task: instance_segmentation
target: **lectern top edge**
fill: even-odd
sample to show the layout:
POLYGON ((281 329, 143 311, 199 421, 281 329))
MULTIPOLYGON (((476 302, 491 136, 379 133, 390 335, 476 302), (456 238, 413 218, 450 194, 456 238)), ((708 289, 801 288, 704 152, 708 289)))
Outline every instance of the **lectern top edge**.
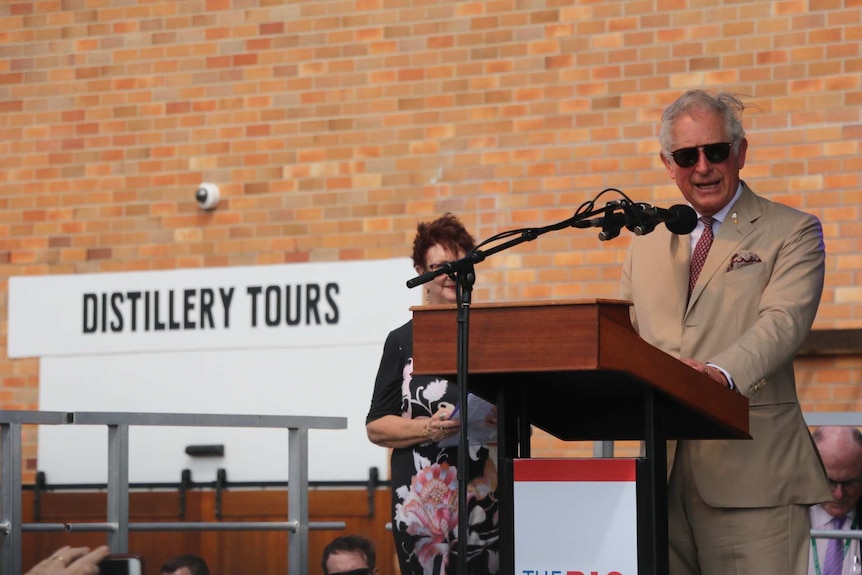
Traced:
MULTIPOLYGON (((630 306, 631 302, 627 300, 623 300, 606 298, 586 298, 584 299, 535 300, 526 301, 508 302, 476 303, 471 304, 472 309, 514 308, 519 307, 525 308, 532 307, 562 306, 581 305, 611 305, 630 306)), ((410 307, 410 311, 415 311, 420 310, 424 311, 445 310, 456 309, 456 304, 447 304, 443 305, 416 305, 410 307)))

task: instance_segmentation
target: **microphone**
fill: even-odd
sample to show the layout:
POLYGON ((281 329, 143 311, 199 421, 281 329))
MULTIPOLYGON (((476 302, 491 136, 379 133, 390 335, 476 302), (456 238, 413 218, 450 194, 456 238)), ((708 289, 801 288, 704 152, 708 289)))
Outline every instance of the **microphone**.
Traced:
POLYGON ((596 227, 604 227, 608 225, 615 225, 621 227, 625 226, 628 222, 629 218, 626 214, 618 212, 611 212, 603 217, 599 217, 591 219, 578 221, 571 225, 572 227, 585 229, 585 228, 596 227))
POLYGON ((602 227, 599 237, 600 241, 607 241, 618 236, 622 227, 626 227, 636 235, 641 236, 652 232, 659 223, 663 223, 670 232, 678 235, 691 233, 697 225, 697 214, 690 206, 680 204, 674 205, 667 209, 655 207, 645 203, 630 204, 626 203, 620 206, 623 212, 612 211, 601 217, 575 222, 572 227, 579 228, 602 227))
POLYGON ((579 228, 601 227, 602 231, 598 235, 600 241, 607 241, 618 236, 622 227, 626 226, 630 228, 629 217, 625 213, 617 212, 609 212, 605 216, 586 220, 582 220, 574 223, 572 227, 579 228))
POLYGON ((667 209, 652 206, 648 204, 636 204, 633 206, 639 210, 638 221, 631 229, 635 235, 645 235, 653 231, 657 223, 663 223, 670 232, 678 235, 691 233, 696 226, 698 218, 696 213, 690 206, 681 204, 674 205, 667 209), (639 216, 645 216, 645 221, 639 216))

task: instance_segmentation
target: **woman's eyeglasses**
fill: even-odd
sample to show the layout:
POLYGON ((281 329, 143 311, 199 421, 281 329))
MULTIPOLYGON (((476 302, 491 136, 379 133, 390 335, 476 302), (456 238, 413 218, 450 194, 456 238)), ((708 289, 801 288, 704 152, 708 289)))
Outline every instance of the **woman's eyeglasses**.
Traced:
POLYGON ((446 262, 434 263, 430 264, 426 267, 431 271, 434 271, 451 263, 453 263, 449 261, 444 261, 446 262))
POLYGON ((731 143, 714 143, 702 146, 683 148, 670 152, 675 162, 680 168, 688 168, 693 166, 698 162, 699 156, 699 151, 702 150, 707 160, 713 164, 718 164, 727 160, 730 154, 731 143))

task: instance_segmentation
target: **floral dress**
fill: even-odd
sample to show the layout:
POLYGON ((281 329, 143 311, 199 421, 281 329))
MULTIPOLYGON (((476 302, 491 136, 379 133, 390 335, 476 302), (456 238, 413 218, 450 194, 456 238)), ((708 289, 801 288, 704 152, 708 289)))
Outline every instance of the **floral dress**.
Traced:
MULTIPOLYGON (((439 575, 456 573, 459 562, 457 556, 458 514, 457 447, 439 447, 434 441, 405 448, 393 449, 391 457, 392 509, 392 528, 402 575, 439 575)), ((398 415, 405 418, 429 417, 441 408, 453 409, 458 402, 459 395, 456 383, 435 376, 412 376, 412 321, 389 333, 386 341, 376 381, 367 423, 386 415, 398 415)), ((497 574, 498 570, 499 519, 496 492, 497 483, 496 446, 471 445, 469 449, 468 490, 468 571, 470 575, 497 574)))

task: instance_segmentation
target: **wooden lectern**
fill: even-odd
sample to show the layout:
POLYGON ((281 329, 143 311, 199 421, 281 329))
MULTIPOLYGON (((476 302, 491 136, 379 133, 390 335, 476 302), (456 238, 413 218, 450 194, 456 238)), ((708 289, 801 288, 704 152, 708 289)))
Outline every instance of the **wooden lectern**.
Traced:
MULTIPOLYGON (((530 457, 530 428, 531 424, 562 440, 645 440, 646 457, 638 461, 638 573, 664 575, 667 571, 666 439, 689 439, 748 438, 748 399, 724 387, 642 340, 631 326, 628 301, 592 300, 579 302, 565 301, 473 305, 469 315, 468 390, 497 404, 501 516, 501 574, 514 572, 511 478, 505 475, 511 458, 530 457)), ((454 306, 413 307, 414 363, 416 374, 452 376, 457 373, 457 312, 454 306)))

